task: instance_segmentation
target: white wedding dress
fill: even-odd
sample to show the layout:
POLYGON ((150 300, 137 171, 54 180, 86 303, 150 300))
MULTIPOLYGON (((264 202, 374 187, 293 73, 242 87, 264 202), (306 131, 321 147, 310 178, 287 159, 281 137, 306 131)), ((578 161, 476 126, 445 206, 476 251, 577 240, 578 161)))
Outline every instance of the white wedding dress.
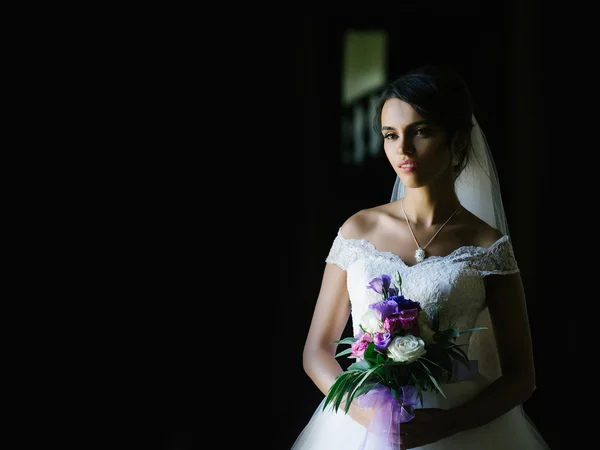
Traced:
MULTIPOLYGON (((381 300, 380 295, 366 286, 374 278, 386 274, 394 279, 399 270, 402 280, 402 293, 406 298, 420 302, 424 310, 436 304, 440 306, 440 318, 451 317, 460 329, 477 326, 486 314, 484 276, 510 274, 519 271, 508 235, 504 236, 488 248, 469 246, 461 247, 446 256, 430 256, 421 263, 411 266, 406 264, 395 254, 378 250, 367 240, 345 239, 339 230, 325 262, 335 264, 347 272, 347 284, 352 308, 351 317, 354 334, 359 332, 358 324, 369 304, 381 300)), ((523 410, 521 405, 489 423, 419 448, 425 450, 529 450, 548 449, 547 445, 523 410)), ((471 359, 478 360, 480 376, 474 380, 441 385, 447 398, 433 393, 424 393, 424 407, 452 408, 465 402, 472 398, 499 375, 499 366, 495 350, 492 328, 461 336, 469 345, 467 353, 471 359)), ((310 420, 293 445, 292 450, 346 450, 361 449, 366 435, 366 428, 356 422, 341 410, 335 413, 328 408, 325 412, 321 401, 310 420)))

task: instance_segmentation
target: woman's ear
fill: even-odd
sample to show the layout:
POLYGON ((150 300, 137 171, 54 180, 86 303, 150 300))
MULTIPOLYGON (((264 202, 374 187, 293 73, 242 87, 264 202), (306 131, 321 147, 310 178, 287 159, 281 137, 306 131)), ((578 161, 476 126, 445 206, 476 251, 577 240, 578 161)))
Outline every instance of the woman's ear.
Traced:
POLYGON ((464 132, 456 132, 451 142, 451 149, 453 154, 460 155, 465 151, 469 143, 469 134, 464 132))

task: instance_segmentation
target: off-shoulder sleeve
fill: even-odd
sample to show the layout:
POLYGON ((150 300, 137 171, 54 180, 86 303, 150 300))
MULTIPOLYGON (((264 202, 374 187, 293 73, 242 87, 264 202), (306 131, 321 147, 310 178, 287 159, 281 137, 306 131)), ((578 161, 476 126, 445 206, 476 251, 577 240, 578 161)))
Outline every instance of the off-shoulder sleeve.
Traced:
POLYGON ((335 264, 344 270, 347 270, 348 266, 354 262, 358 257, 358 249, 355 240, 349 240, 344 238, 339 230, 330 249, 328 256, 326 258, 326 263, 335 264))
POLYGON ((470 266, 478 271, 482 276, 495 275, 505 275, 519 273, 519 268, 514 253, 513 248, 508 236, 503 236, 488 248, 477 248, 477 250, 470 252, 463 256, 470 266))

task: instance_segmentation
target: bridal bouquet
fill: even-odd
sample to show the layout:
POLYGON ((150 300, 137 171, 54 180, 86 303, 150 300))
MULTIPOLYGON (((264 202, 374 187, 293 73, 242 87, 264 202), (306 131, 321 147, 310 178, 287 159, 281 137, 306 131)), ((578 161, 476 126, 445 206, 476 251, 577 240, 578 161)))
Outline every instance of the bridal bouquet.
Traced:
MULTIPOLYGON (((331 403, 336 412, 343 403, 346 414, 354 399, 358 398, 360 406, 388 405, 387 411, 394 417, 393 422, 406 422, 414 417, 414 408, 418 401, 423 402, 422 391, 435 391, 444 396, 441 384, 452 378, 459 363, 469 368, 468 355, 455 341, 461 334, 486 328, 473 328, 461 330, 453 326, 441 329, 439 308, 433 307, 428 314, 421 308, 420 302, 405 298, 402 292, 402 282, 399 272, 394 285, 389 275, 384 274, 372 280, 367 287, 381 295, 381 300, 370 305, 360 324, 361 332, 358 336, 345 338, 334 342, 351 346, 335 356, 349 355, 356 361, 337 377, 330 389, 324 403, 324 409, 331 403)), ((390 423, 389 419, 371 422, 390 423)), ((380 412, 387 409, 379 408, 380 412)))

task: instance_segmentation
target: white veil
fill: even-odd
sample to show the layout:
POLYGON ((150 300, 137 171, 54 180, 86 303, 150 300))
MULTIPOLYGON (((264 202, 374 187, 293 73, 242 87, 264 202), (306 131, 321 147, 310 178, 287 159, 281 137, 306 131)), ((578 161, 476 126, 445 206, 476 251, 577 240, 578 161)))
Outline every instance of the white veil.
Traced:
MULTIPOLYGON (((457 195, 463 207, 506 235, 509 235, 506 217, 502 201, 499 181, 495 165, 485 136, 474 116, 472 117, 473 125, 470 136, 473 149, 466 166, 456 179, 455 184, 457 195)), ((497 348, 493 333, 471 333, 468 352, 470 358, 478 360, 479 372, 493 381, 501 375, 497 348)), ((487 306, 479 315, 475 326, 487 327, 491 332, 493 328, 487 306)), ((405 195, 405 187, 398 176, 396 178, 391 197, 391 201, 396 201, 405 195)))

